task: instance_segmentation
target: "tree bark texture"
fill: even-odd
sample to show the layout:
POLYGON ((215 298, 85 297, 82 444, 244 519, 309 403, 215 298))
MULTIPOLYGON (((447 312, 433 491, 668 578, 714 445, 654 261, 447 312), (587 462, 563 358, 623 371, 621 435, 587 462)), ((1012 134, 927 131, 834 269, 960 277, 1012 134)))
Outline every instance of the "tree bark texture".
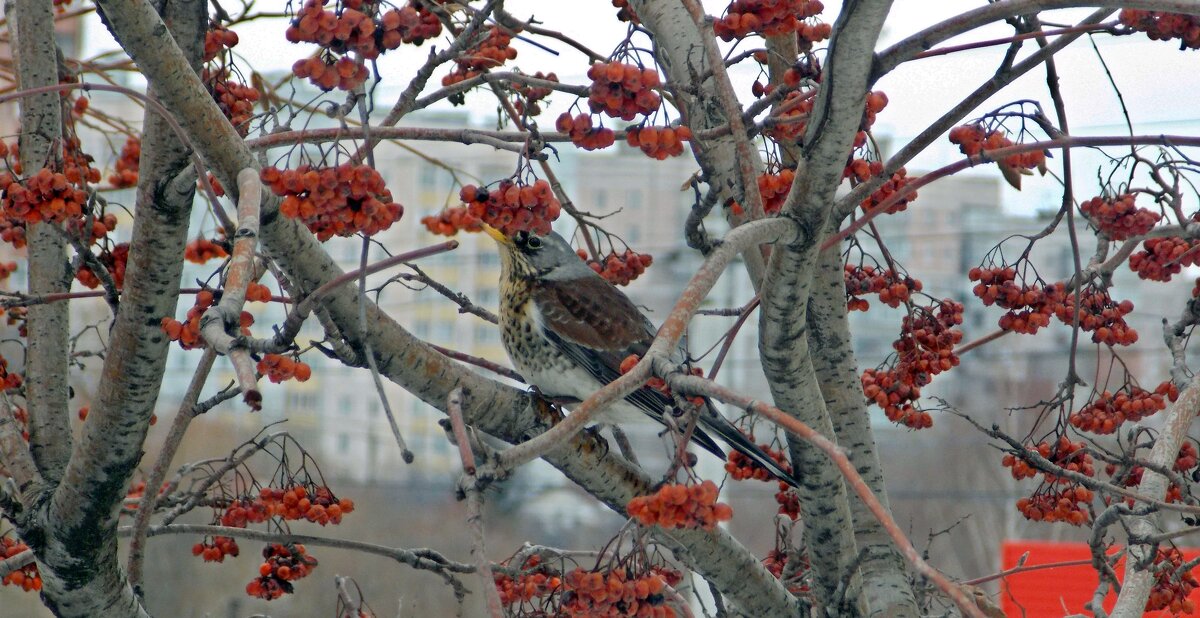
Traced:
MULTIPOLYGON (((161 384, 169 342, 159 324, 163 316, 175 315, 195 182, 188 151, 162 118, 148 110, 145 119, 134 224, 121 302, 115 318, 95 400, 81 438, 67 464, 58 487, 21 516, 19 531, 37 554, 45 604, 58 616, 147 616, 139 600, 126 581, 118 561, 116 530, 119 510, 133 472, 142 455, 142 447, 161 384)), ((204 0, 184 0, 168 3, 166 17, 192 59, 199 60, 207 15, 204 0)), ((66 401, 56 413, 66 418, 66 401)), ((66 309, 68 303, 55 303, 47 306, 66 309)))
MULTIPOLYGON (((47 303, 29 307, 27 317, 28 332, 25 375, 26 402, 29 414, 30 450, 42 476, 50 483, 57 483, 70 456, 72 446, 68 412, 68 384, 69 315, 67 303, 47 303)), ((51 0, 19 0, 15 3, 11 30, 16 40, 14 49, 20 89, 50 86, 59 83, 58 52, 54 37, 54 14, 51 0)), ((43 93, 20 101, 21 131, 19 142, 21 163, 25 174, 32 174, 44 166, 59 172, 62 155, 62 103, 59 93, 43 93)), ((65 243, 55 223, 32 223, 27 226, 29 293, 34 296, 67 291, 72 277, 64 251, 65 243)))

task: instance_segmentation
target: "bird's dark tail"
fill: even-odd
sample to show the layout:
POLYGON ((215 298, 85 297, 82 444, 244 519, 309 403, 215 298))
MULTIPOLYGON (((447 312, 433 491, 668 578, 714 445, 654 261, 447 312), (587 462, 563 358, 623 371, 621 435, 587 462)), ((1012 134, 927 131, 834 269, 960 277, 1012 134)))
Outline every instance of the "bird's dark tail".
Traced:
MULTIPOLYGON (((795 487, 799 486, 798 481, 776 461, 715 409, 711 402, 707 402, 706 409, 701 412, 699 422, 701 427, 715 434, 732 448, 750 459, 756 464, 764 468, 777 479, 795 487)), ((712 439, 698 430, 697 435, 711 443, 712 439)), ((713 450, 701 440, 696 440, 709 451, 713 450)), ((724 457, 723 453, 718 455, 724 457)))

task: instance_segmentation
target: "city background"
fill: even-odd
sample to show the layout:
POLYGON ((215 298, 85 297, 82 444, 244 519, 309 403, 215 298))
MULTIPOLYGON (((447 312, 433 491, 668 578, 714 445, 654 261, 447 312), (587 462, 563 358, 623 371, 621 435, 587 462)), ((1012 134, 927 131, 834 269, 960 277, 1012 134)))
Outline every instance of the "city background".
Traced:
MULTIPOLYGON (((314 368, 308 383, 263 384, 263 412, 251 414, 239 401, 219 406, 194 423, 174 465, 224 454, 269 424, 278 423, 311 451, 329 484, 361 506, 340 528, 295 527, 299 530, 403 547, 429 546, 456 559, 468 559, 469 542, 459 533, 466 512, 453 496, 460 463, 437 421, 444 415, 385 381, 385 393, 416 461, 403 463, 369 372, 332 362, 314 351, 303 358, 314 368)), ((934 564, 954 577, 973 578, 997 571, 1001 539, 1051 539, 1080 534, 1065 527, 1027 522, 1012 505, 1034 485, 1013 481, 982 434, 951 414, 934 411, 934 428, 916 433, 896 426, 871 409, 895 517, 934 564)), ((876 220, 891 253, 933 295, 965 302, 965 342, 994 331, 1000 311, 973 298, 965 273, 1006 237, 1037 232, 1057 205, 1053 179, 1027 179, 1026 192, 1015 193, 987 166, 925 187, 905 213, 876 220)), ((652 254, 655 264, 627 290, 657 324, 701 259, 683 244, 680 231, 693 200, 691 190, 680 190, 697 169, 689 155, 658 162, 620 144, 597 154, 562 146, 553 168, 574 202, 585 211, 607 215, 602 225, 638 252, 652 254)), ((937 407, 936 397, 982 424, 998 423, 1016 433, 1029 431, 1040 409, 1032 406, 1054 393, 1064 376, 1071 331, 1057 323, 1035 337, 1011 335, 964 355, 960 368, 938 377, 926 391, 928 407, 937 407)), ((494 560, 515 552, 523 542, 591 549, 611 537, 624 521, 583 494, 548 465, 533 463, 489 494, 489 551, 494 560)), ((512 175, 516 163, 512 153, 425 141, 405 148, 381 147, 376 164, 406 215, 378 237, 371 259, 437 242, 418 219, 455 204, 461 183, 489 183, 512 175)), ((243 543, 245 558, 222 565, 205 564, 187 553, 194 538, 160 536, 150 543, 148 584, 193 581, 155 612, 180 616, 308 615, 333 608, 334 590, 320 577, 301 582, 296 596, 267 604, 241 593, 256 566, 254 543, 243 543)), ((372 277, 380 305, 420 339, 508 366, 497 329, 433 290, 388 279, 409 270, 401 268, 372 277)), ((321 576, 353 575, 374 607, 387 615, 400 603, 405 615, 441 615, 454 605, 451 594, 435 577, 378 559, 336 550, 317 550, 321 576)), ((1177 318, 1196 278, 1185 273, 1169 284, 1141 283, 1124 267, 1115 278, 1114 297, 1133 300, 1136 310, 1130 321, 1142 338, 1121 356, 1143 386, 1150 388, 1164 378, 1168 360, 1159 335, 1162 318, 1177 318)), ((495 312, 500 262, 493 242, 484 236, 465 234, 457 251, 418 262, 425 274, 495 312)), ((760 556, 774 544, 772 484, 743 482, 724 485, 724 496, 736 509, 731 531, 760 556)), ((871 312, 851 314, 856 355, 862 370, 884 361, 899 330, 901 313, 873 302, 871 312)), ((151 463, 200 356, 173 346, 146 458, 151 463)), ((743 392, 765 393, 753 318, 739 335, 722 370, 720 381, 743 392)), ((1039 242, 1032 258, 1047 281, 1065 278, 1074 268, 1065 228, 1039 242)), ((707 308, 741 307, 753 296, 743 269, 731 267, 705 304, 707 308)), ((414 113, 405 124, 429 127, 495 127, 475 109, 414 113)), ((688 334, 693 355, 709 349, 732 324, 733 317, 700 316, 688 334)), ((663 470, 662 443, 650 425, 630 430, 652 474, 663 470)), ((1090 344, 1081 346, 1080 373, 1090 385, 1078 391, 1083 398, 1110 365, 1090 344)), ((109 319, 103 302, 73 302, 73 324, 77 329, 109 319)), ((328 250, 348 270, 357 267, 362 245, 356 238, 330 240, 328 250)), ((87 133, 85 148, 109 164, 124 138, 87 133)), ((140 113, 123 98, 96 93, 92 105, 134 119, 140 113)), ((0 603, 39 616, 36 602, 4 588, 0 603)), ((282 308, 255 309, 258 336, 283 319, 282 308)), ((233 381, 231 366, 221 358, 205 394, 233 381)), ((86 405, 96 377, 80 370, 75 404, 86 405)), ((215 236, 215 222, 198 212, 191 236, 215 236)), ((714 479, 721 475, 721 462, 701 454, 700 473, 714 479)), ((215 262, 206 267, 188 266, 183 284, 206 278, 215 262)), ((1154 126, 1164 132, 1195 126, 1194 121, 1173 119, 1154 126)), ((78 44, 78 32, 64 32, 60 45, 68 51, 78 44)), ((130 193, 112 193, 111 202, 132 206, 130 193)), ((21 290, 24 273, 19 270, 8 285, 21 290)), ((724 225, 714 216, 705 223, 717 233, 724 225)), ((320 338, 311 324, 299 339, 320 338)), ((568 236, 574 231, 566 220, 555 227, 568 236)), ((212 513, 202 512, 191 520, 205 523, 212 513)), ((1083 133, 1113 129, 1099 126, 1079 129, 1083 133)), ((191 305, 185 297, 176 318, 191 305)))

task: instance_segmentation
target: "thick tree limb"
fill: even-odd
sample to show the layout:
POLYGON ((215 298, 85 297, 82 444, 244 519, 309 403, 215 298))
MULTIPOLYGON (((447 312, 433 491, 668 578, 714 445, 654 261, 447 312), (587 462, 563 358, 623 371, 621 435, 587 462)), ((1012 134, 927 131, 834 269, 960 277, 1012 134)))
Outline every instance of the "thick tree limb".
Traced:
MULTIPOLYGON (((812 344, 814 369, 838 443, 847 451, 849 459, 865 484, 877 498, 882 509, 890 513, 889 505, 869 413, 865 403, 852 343, 844 295, 845 287, 842 254, 838 251, 824 251, 819 255, 808 312, 809 337, 812 344)), ((920 615, 903 559, 881 523, 864 500, 852 499, 849 504, 853 521, 855 542, 863 557, 860 567, 868 616, 913 617, 920 615)))
MULTIPOLYGON (((841 183, 844 164, 861 121, 876 40, 891 3, 885 0, 846 4, 835 23, 829 51, 804 138, 793 185, 781 212, 798 223, 799 235, 791 244, 775 246, 762 289, 759 350, 775 404, 831 440, 835 433, 813 367, 807 315, 820 239, 829 224, 835 191, 841 183)), ((808 547, 815 579, 814 592, 820 606, 830 603, 857 556, 848 497, 840 474, 825 455, 808 441, 789 437, 789 447, 793 468, 802 471, 798 490, 810 540, 808 547)), ((859 605, 858 578, 851 578, 846 600, 852 605, 859 605)), ((844 291, 837 294, 839 300, 844 299, 844 291)))
MULTIPOLYGON (((26 404, 29 412, 30 450, 42 476, 51 484, 58 484, 71 453, 72 444, 68 413, 68 384, 69 317, 67 304, 30 306, 27 320, 28 336, 25 375, 26 404)), ((59 77, 52 5, 42 0, 18 0, 15 4, 11 32, 15 42, 14 51, 20 88, 58 85, 59 77)), ((56 91, 20 99, 20 158, 23 169, 33 172, 45 166, 61 172, 62 150, 62 99, 56 91)), ((57 224, 39 222, 28 225, 29 293, 34 296, 66 292, 72 276, 65 255, 65 242, 57 224)))
MULTIPOLYGON (((117 515, 130 475, 141 457, 143 444, 164 371, 168 340, 158 324, 161 318, 175 313, 190 211, 195 191, 195 178, 189 170, 189 154, 162 119, 150 114, 145 120, 140 178, 123 301, 115 319, 99 386, 87 423, 58 487, 36 516, 21 523, 20 532, 37 554, 44 583, 43 595, 52 611, 61 616, 145 616, 145 612, 118 566, 116 536, 117 515)), ((199 58, 205 15, 204 1, 170 2, 167 15, 193 58, 199 58)))

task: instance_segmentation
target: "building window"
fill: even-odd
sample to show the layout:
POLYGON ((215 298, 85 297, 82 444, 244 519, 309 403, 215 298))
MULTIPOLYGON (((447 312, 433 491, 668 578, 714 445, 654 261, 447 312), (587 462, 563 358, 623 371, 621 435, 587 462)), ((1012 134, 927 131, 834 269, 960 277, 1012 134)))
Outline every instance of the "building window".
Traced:
POLYGON ((339 453, 343 455, 348 454, 350 449, 350 438, 349 434, 343 433, 338 435, 338 444, 337 448, 339 453))

